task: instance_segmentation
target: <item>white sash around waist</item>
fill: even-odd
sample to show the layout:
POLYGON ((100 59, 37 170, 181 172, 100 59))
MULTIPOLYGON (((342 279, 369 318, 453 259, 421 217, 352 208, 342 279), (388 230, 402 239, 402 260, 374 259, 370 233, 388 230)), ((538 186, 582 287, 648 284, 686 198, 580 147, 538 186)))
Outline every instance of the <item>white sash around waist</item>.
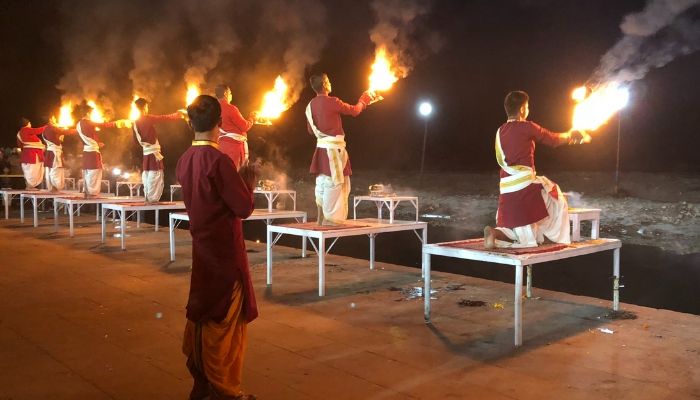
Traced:
POLYGON ((62 158, 62 145, 58 145, 50 141, 45 138, 47 145, 47 146, 46 150, 54 153, 54 159, 53 164, 51 167, 55 168, 59 168, 63 167, 62 158))
POLYGON ((345 180, 343 172, 348 160, 348 154, 346 150, 346 143, 343 135, 335 136, 325 134, 318 129, 313 121, 311 109, 311 102, 306 107, 306 115, 308 123, 317 139, 317 148, 325 148, 327 153, 332 180, 334 185, 342 184, 345 180))
POLYGON ((79 121, 76 126, 77 131, 80 137, 84 144, 83 149, 84 152, 95 152, 100 153, 99 143, 95 140, 84 135, 82 131, 81 124, 82 121, 79 121))
POLYGON ((17 134, 17 138, 22 145, 23 148, 27 148, 43 150, 47 147, 41 142, 37 142, 31 141, 33 142, 26 142, 22 140, 20 131, 17 134))
POLYGON ((144 156, 149 155, 154 155, 157 160, 160 161, 164 159, 164 157, 161 152, 161 147, 157 138, 155 144, 143 141, 140 134, 135 121, 132 125, 136 138, 139 143, 142 147, 144 156))
POLYGON ((495 141, 495 148, 496 158, 499 165, 509 176, 500 179, 500 194, 516 192, 525 188, 536 181, 536 173, 532 167, 519 165, 509 166, 505 160, 505 156, 500 143, 500 129, 498 129, 495 141))
POLYGON ((245 160, 248 160, 249 156, 249 153, 248 140, 247 136, 230 132, 228 132, 220 128, 219 130, 220 132, 220 137, 226 137, 244 143, 244 150, 245 160))

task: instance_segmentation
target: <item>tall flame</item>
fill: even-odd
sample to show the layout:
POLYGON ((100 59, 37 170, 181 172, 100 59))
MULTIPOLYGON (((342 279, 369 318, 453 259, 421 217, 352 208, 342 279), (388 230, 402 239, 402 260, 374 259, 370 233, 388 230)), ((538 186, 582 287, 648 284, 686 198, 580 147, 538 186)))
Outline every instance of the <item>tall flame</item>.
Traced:
POLYGON ((392 68, 391 64, 387 56, 386 48, 382 46, 377 49, 375 56, 375 60, 371 67, 372 72, 369 77, 369 90, 373 92, 378 91, 388 91, 398 79, 397 75, 392 68))
POLYGON ((134 96, 132 103, 131 101, 130 111, 128 119, 132 121, 136 121, 140 118, 141 114, 140 110, 136 107, 135 101, 141 96, 135 95, 134 96))
POLYGON ((200 94, 200 90, 198 85, 197 84, 189 83, 187 86, 186 101, 186 105, 189 106, 200 94))
POLYGON ((275 80, 273 89, 265 93, 260 111, 258 113, 258 117, 263 120, 267 120, 279 118, 281 114, 291 106, 288 101, 288 85, 280 75, 275 80))
POLYGON ((57 118, 55 117, 52 119, 56 121, 56 125, 62 128, 66 128, 73 127, 75 124, 72 114, 72 102, 69 101, 63 104, 62 104, 59 110, 59 114, 57 118))
POLYGON ((611 83, 602 86, 594 90, 587 96, 585 95, 588 90, 584 87, 578 88, 571 94, 577 102, 573 114, 572 129, 577 130, 595 130, 604 124, 616 113, 626 105, 629 99, 629 93, 627 88, 621 87, 616 83, 611 83))
POLYGON ((100 123, 105 122, 103 111, 99 108, 94 100, 88 100, 87 103, 91 108, 92 106, 92 111, 90 112, 89 119, 94 122, 100 123))

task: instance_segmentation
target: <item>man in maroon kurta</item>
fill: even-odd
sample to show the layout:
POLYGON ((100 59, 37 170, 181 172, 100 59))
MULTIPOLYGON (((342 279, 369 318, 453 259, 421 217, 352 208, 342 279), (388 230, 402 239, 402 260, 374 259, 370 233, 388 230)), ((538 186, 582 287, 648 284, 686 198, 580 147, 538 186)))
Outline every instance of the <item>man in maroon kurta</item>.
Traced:
POLYGON ((195 134, 192 146, 182 155, 177 164, 176 175, 181 185, 185 204, 189 215, 192 240, 192 275, 186 315, 187 321, 182 351, 188 356, 187 366, 195 380, 190 398, 246 398, 240 396, 243 357, 245 348, 247 324, 257 317, 256 301, 251 281, 241 222, 253 212, 253 190, 256 177, 252 168, 242 167, 238 173, 232 160, 218 149, 219 126, 221 109, 217 99, 206 95, 197 97, 186 109, 195 134))
POLYGON ((338 224, 347 219, 348 205, 348 198, 350 190, 350 176, 352 172, 348 153, 345 148, 345 134, 342 124, 341 115, 350 115, 354 117, 360 114, 371 101, 371 96, 365 91, 355 105, 348 104, 336 97, 329 96, 332 89, 329 77, 325 74, 311 76, 310 82, 312 89, 316 92, 317 96, 311 100, 306 109, 307 127, 309 134, 316 136, 317 144, 310 167, 310 173, 316 177, 315 196, 318 212, 318 224, 338 224))
POLYGON ((45 171, 45 180, 46 186, 49 191, 60 191, 64 189, 65 185, 65 172, 62 146, 65 136, 77 134, 77 129, 66 129, 58 127, 53 120, 47 125, 42 135, 46 143, 45 160, 44 159, 45 171))
POLYGON ((255 119, 255 113, 251 114, 248 119, 244 118, 239 110, 235 105, 231 104, 232 94, 230 87, 222 84, 215 87, 215 93, 221 107, 221 121, 219 142, 220 150, 231 158, 238 170, 249 161, 249 154, 247 134, 252 127, 255 119))
POLYGON ((155 115, 149 114, 149 104, 147 100, 143 98, 135 99, 135 104, 140 112, 140 117, 136 120, 132 126, 136 140, 143 149, 142 178, 144 195, 146 202, 156 202, 160 200, 164 187, 163 156, 155 127, 155 123, 161 121, 183 119, 183 114, 177 112, 165 115, 155 115))
POLYGON ((17 142, 18 146, 21 150, 21 164, 26 183, 26 189, 31 190, 36 190, 36 187, 41 184, 43 178, 44 154, 45 144, 41 141, 40 136, 44 131, 46 127, 32 128, 30 121, 23 117, 21 123, 21 127, 17 134, 17 142))
POLYGON ((568 204, 559 187, 544 176, 537 176, 534 161, 535 142, 554 147, 567 143, 572 144, 590 141, 590 136, 577 131, 554 133, 532 122, 526 120, 529 113, 529 97, 525 92, 515 91, 507 94, 504 105, 509 120, 497 130, 495 148, 497 161, 500 167, 500 192, 496 229, 486 226, 484 233, 486 247, 533 247, 541 243, 546 239, 556 243, 570 243, 570 235, 568 215, 568 204))

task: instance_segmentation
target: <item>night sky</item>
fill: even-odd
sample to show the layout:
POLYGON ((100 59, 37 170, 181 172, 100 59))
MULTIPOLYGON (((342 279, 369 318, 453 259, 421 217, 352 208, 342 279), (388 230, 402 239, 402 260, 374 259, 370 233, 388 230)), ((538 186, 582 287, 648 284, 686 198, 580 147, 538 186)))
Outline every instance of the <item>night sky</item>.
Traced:
MULTIPOLYGON (((243 1, 17 1, 1 0, 0 5, 1 54, 0 146, 14 146, 18 117, 25 115, 37 126, 56 113, 62 96, 76 88, 75 71, 94 71, 102 91, 115 104, 115 117, 125 118, 133 89, 130 75, 137 57, 145 56, 133 49, 148 49, 153 61, 140 71, 154 76, 151 113, 168 113, 182 107, 185 72, 201 49, 230 44, 205 75, 208 89, 223 81, 232 86, 234 102, 246 114, 258 106, 262 94, 290 61, 282 57, 297 35, 319 49, 302 71, 304 82, 311 73, 327 72, 333 84, 333 94, 353 104, 365 88, 375 48, 368 34, 377 21, 369 0, 263 2, 243 1), (284 4, 288 11, 271 13, 261 4, 284 4)), ((625 15, 642 10, 646 2, 629 0, 591 0, 449 1, 426 2, 428 9, 404 29, 414 66, 408 76, 398 82, 385 98, 355 119, 345 118, 348 146, 354 169, 418 170, 424 122, 415 114, 418 100, 433 100, 436 114, 430 119, 426 168, 432 171, 496 171, 492 138, 505 117, 501 101, 509 90, 526 90, 531 96, 529 119, 557 132, 569 129, 572 109, 571 90, 591 78, 603 55, 623 37, 619 26, 625 15)), ((700 147, 700 93, 698 86, 700 52, 680 56, 631 83, 631 102, 622 114, 622 169, 697 173, 700 169, 697 152, 700 147)), ((303 110, 313 93, 307 84, 297 101, 273 127, 256 127, 249 133, 251 152, 285 167, 305 167, 311 159, 315 140, 306 133, 303 110)), ((594 133, 592 145, 557 149, 538 148, 538 171, 614 169, 617 118, 594 133)), ((181 121, 159 126, 166 159, 171 167, 192 138, 181 121)), ((107 153, 119 154, 124 164, 140 158, 132 141, 115 142, 109 147, 113 136, 127 137, 129 132, 104 132, 107 153)), ((683 14, 697 26, 700 12, 696 5, 683 14)), ((75 139, 67 139, 66 148, 77 148, 75 139)))

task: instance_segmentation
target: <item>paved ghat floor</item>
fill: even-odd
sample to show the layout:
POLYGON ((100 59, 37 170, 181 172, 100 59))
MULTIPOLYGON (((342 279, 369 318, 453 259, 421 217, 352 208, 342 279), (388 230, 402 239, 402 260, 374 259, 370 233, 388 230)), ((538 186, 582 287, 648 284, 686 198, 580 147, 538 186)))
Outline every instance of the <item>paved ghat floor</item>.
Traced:
MULTIPOLYGON (((378 262, 377 271, 368 271, 368 261, 331 255, 327 260, 327 297, 318 298, 316 258, 300 259, 298 249, 277 247, 273 289, 265 289, 264 245, 250 242, 250 255, 261 315, 250 327, 244 382, 245 390, 265 399, 700 399, 700 320, 698 316, 622 304, 622 308, 639 316, 633 320, 605 320, 610 301, 535 289, 535 299, 524 302, 524 347, 513 349, 513 285, 434 272, 433 326, 423 324, 421 299, 410 299, 410 289, 420 285, 420 270, 378 262), (459 307, 460 300, 484 301, 485 307, 459 307)), ((69 239, 66 225, 54 234, 50 213, 42 213, 39 229, 15 219, 0 222, 0 399, 186 399, 191 383, 180 350, 189 280, 190 244, 188 231, 177 231, 177 262, 169 264, 167 229, 155 232, 145 223, 139 230, 131 222, 126 252, 113 236, 102 246, 93 213, 80 217, 75 238, 69 239)))

